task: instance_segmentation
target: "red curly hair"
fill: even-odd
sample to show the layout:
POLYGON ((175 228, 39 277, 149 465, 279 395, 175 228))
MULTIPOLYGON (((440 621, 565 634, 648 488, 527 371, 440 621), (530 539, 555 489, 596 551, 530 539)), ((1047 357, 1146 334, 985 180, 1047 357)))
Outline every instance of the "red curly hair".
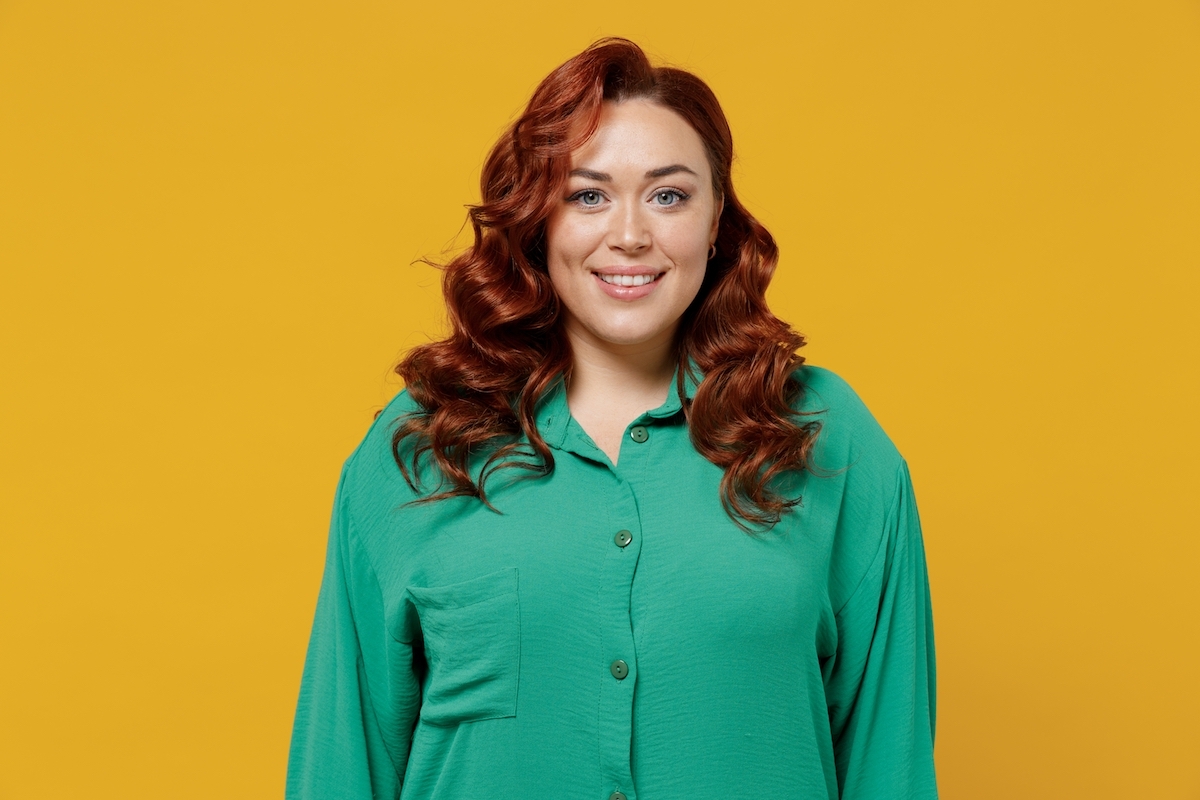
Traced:
POLYGON ((797 354, 805 339, 769 311, 764 296, 779 256, 772 236, 738 201, 731 182, 733 147, 730 128, 715 95, 699 77, 680 69, 652 66, 642 49, 627 39, 606 37, 560 66, 540 83, 523 113, 498 141, 487 158, 481 176, 482 203, 469 208, 475 243, 443 267, 443 289, 451 330, 446 339, 415 347, 396 368, 422 411, 402 417, 392 436, 392 453, 408 484, 418 492, 418 461, 428 453, 442 476, 441 489, 417 502, 467 495, 487 501, 483 485, 496 469, 511 467, 547 475, 554 467, 554 457, 535 426, 535 406, 559 376, 571 373, 572 354, 560 321, 561 307, 548 275, 544 245, 545 225, 567 179, 570 154, 596 132, 603 103, 642 97, 676 112, 694 128, 705 145, 716 193, 725 200, 714 253, 697 296, 682 317, 676 339, 679 397, 684 397, 684 374, 693 362, 703 377, 685 413, 692 443, 705 458, 725 470, 720 489, 722 505, 735 521, 771 525, 801 499, 784 497, 770 486, 783 473, 810 469, 810 455, 820 424, 795 412, 803 388, 792 375, 805 359, 797 354), (477 479, 470 474, 472 453, 488 454, 477 479))

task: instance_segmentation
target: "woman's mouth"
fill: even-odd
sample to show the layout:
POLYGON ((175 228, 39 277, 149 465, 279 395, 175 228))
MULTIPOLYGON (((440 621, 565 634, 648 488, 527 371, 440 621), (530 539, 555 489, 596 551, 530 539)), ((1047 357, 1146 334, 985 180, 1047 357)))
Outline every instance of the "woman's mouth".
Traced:
POLYGON ((658 278, 663 273, 643 274, 635 274, 631 275, 623 274, 610 274, 596 273, 601 280, 608 284, 617 286, 632 287, 641 286, 650 283, 658 278))
POLYGON ((665 272, 647 271, 634 272, 593 272, 602 291, 612 298, 624 301, 631 301, 644 298, 655 290, 665 272))

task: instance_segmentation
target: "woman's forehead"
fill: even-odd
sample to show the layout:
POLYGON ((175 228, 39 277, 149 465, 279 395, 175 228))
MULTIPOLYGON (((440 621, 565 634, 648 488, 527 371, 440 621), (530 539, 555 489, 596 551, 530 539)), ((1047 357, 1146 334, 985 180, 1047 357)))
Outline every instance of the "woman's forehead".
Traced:
POLYGON ((700 178, 708 177, 710 171, 704 144, 699 135, 681 115, 671 109, 641 98, 621 101, 607 101, 603 104, 598 127, 594 134, 571 154, 571 168, 612 174, 613 171, 643 173, 676 165, 683 166, 700 178))

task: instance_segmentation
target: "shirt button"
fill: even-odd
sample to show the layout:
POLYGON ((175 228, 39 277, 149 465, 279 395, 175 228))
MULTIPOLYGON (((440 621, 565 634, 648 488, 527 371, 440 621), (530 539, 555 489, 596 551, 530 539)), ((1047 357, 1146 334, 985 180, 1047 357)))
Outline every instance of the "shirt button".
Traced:
POLYGON ((642 443, 646 442, 649 437, 648 431, 646 427, 641 425, 631 427, 630 432, 630 436, 635 442, 642 443))
POLYGON ((626 662, 618 659, 613 662, 610 666, 610 671, 615 678, 622 681, 628 674, 628 666, 626 662))
POLYGON ((622 548, 626 547, 632 540, 632 534, 627 530, 619 530, 614 538, 615 543, 622 548))
POLYGON ((609 800, 628 800, 625 794, 619 791, 614 791, 610 796, 609 800))

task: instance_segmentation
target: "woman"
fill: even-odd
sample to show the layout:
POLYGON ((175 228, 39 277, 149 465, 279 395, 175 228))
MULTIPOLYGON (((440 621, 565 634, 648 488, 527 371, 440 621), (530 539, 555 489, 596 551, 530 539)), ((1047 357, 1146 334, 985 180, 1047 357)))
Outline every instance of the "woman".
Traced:
POLYGON ((736 199, 730 179, 732 140, 723 113, 708 87, 689 72, 653 67, 633 42, 602 40, 551 73, 484 164, 481 204, 471 210, 475 245, 445 267, 444 290, 453 331, 446 340, 415 348, 397 368, 407 383, 344 466, 293 734, 287 793, 291 798, 646 798, 933 798, 934 667, 930 607, 920 530, 906 465, 864 406, 841 380, 795 355, 804 340, 769 312, 763 297, 778 256, 773 240, 736 199))

